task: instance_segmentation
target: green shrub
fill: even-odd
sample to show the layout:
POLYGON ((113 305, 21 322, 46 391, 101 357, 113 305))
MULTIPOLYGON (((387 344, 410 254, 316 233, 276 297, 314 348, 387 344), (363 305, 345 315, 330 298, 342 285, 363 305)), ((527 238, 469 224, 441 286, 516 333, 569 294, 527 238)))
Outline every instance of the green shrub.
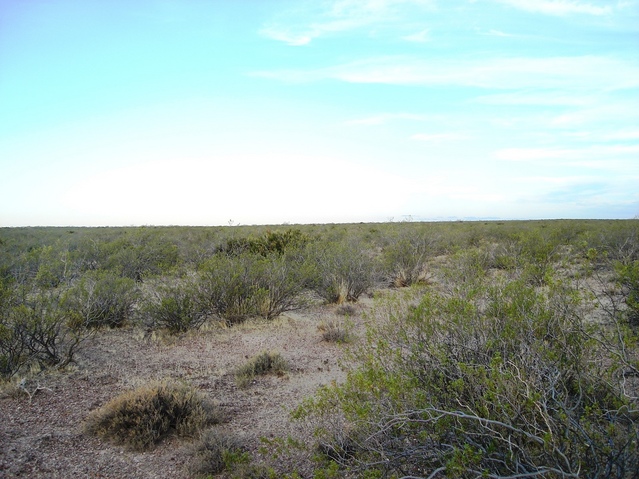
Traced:
POLYGON ((317 417, 319 441, 327 459, 343 468, 342 477, 420 477, 534 477, 635 478, 639 455, 638 392, 624 375, 636 373, 637 350, 623 352, 615 336, 620 330, 607 331, 604 326, 582 321, 583 304, 578 293, 555 281, 543 291, 522 280, 481 288, 471 283, 472 292, 462 295, 430 291, 417 301, 406 293, 376 304, 374 328, 369 329, 366 343, 354 351, 354 359, 360 366, 351 371, 345 384, 327 387, 295 413, 297 417, 317 417))
POLYGON ((328 303, 342 304, 347 301, 355 302, 364 293, 368 292, 375 285, 378 272, 375 261, 371 256, 361 249, 357 243, 328 243, 330 244, 314 245, 307 251, 307 262, 309 269, 308 286, 315 294, 328 303))
POLYGON ((639 260, 635 260, 625 264, 619 262, 615 263, 615 270, 618 284, 620 285, 623 298, 625 302, 626 308, 625 314, 630 324, 634 326, 639 326, 639 260))
POLYGON ((419 235, 405 235, 384 248, 383 257, 384 269, 388 284, 395 287, 404 287, 419 283, 425 282, 427 277, 426 268, 426 262, 433 249, 432 241, 427 237, 419 235))
POLYGON ((258 376, 270 374, 281 375, 285 374, 289 369, 288 363, 279 353, 267 352, 262 352, 237 369, 235 375, 238 386, 243 387, 247 386, 258 376))
POLYGON ((101 408, 90 413, 85 424, 85 431, 90 434, 99 436, 118 445, 122 445, 134 450, 147 450, 171 433, 181 437, 191 437, 205 427, 218 421, 219 416, 213 406, 205 400, 199 392, 187 385, 162 382, 148 385, 122 394, 114 398, 101 408))
POLYGON ((538 230, 530 230, 516 235, 519 248, 518 262, 525 278, 533 285, 542 286, 546 284, 548 278, 552 275, 555 263, 560 259, 561 236, 556 235, 551 232, 545 233, 538 230))
POLYGON ((201 300, 213 314, 224 320, 229 324, 240 322, 251 316, 260 316, 270 320, 285 312, 303 308, 307 304, 302 295, 304 288, 304 267, 296 257, 287 255, 264 257, 254 254, 246 253, 237 256, 217 255, 201 266, 199 284, 201 300))
POLYGON ((155 289, 151 298, 147 300, 144 309, 148 325, 152 328, 159 328, 168 330, 172 334, 177 334, 201 327, 207 319, 208 314, 206 306, 202 304, 196 285, 189 281, 161 285, 155 289))
POLYGON ((87 336, 85 332, 74 327, 73 321, 60 305, 58 297, 50 293, 31 294, 28 298, 13 298, 10 302, 5 299, 5 303, 0 314, 0 375, 7 377, 16 374, 22 369, 32 364, 37 364, 42 367, 56 366, 64 367, 73 361, 75 355, 80 345, 87 336))
POLYGON ((72 287, 66 292, 63 298, 64 306, 73 317, 77 324, 89 328, 95 328, 108 327, 113 328, 123 326, 130 318, 133 312, 135 304, 139 296, 137 286, 132 279, 119 277, 111 272, 103 271, 93 271, 87 273, 72 287))
POLYGON ((232 256, 236 256, 248 253, 264 256, 275 254, 281 255, 287 252, 300 249, 310 242, 310 237, 298 229, 290 228, 284 231, 273 231, 267 230, 263 235, 256 237, 248 237, 230 238, 221 246, 217 250, 218 253, 224 253, 232 256))
POLYGON ((128 233, 117 239, 100 245, 101 267, 114 272, 120 276, 132 279, 137 282, 141 282, 151 276, 165 274, 177 266, 179 258, 177 245, 162 237, 159 232, 155 232, 151 229, 141 228, 128 233))

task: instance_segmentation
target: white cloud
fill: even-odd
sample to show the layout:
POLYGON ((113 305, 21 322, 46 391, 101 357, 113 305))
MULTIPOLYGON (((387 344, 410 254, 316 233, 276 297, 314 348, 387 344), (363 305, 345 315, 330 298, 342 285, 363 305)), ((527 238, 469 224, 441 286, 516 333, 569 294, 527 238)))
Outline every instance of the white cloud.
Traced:
POLYGON ((259 31, 264 36, 265 36, 274 40, 281 41, 290 45, 295 46, 306 45, 312 40, 313 36, 309 33, 303 34, 302 33, 296 34, 292 32, 279 29, 275 27, 266 27, 259 31))
POLYGON ((466 140, 470 138, 469 136, 461 133, 434 133, 429 134, 421 133, 419 134, 411 135, 411 139, 419 141, 439 143, 440 142, 451 141, 455 141, 466 140))
POLYGON ((380 125, 385 124, 391 121, 398 120, 423 121, 427 120, 429 118, 427 115, 423 115, 407 113, 386 113, 347 121, 343 124, 350 125, 380 125))
POLYGON ((506 37, 513 37, 514 35, 497 30, 493 29, 490 30, 484 33, 481 34, 491 36, 506 37))
POLYGON ((478 96, 472 102, 491 105, 519 105, 542 106, 582 106, 592 104, 595 100, 591 93, 585 95, 583 92, 548 90, 544 91, 530 90, 525 90, 517 92, 502 93, 478 96))
POLYGON ((372 84, 469 86, 482 88, 519 89, 548 89, 565 88, 574 91, 586 91, 590 89, 609 90, 639 87, 639 65, 633 62, 600 56, 586 56, 533 58, 517 57, 480 60, 474 59, 443 59, 426 61, 412 56, 391 56, 369 59, 328 67, 310 70, 284 70, 255 72, 251 75, 291 82, 305 82, 332 79, 352 83, 372 84))
POLYGON ((512 148, 500 149, 493 154, 497 160, 517 162, 547 160, 558 160, 563 161, 574 160, 569 165, 581 167, 612 168, 615 164, 614 160, 621 159, 627 156, 631 156, 633 160, 623 161, 622 168, 630 167, 630 171, 634 170, 639 171, 639 162, 635 161, 634 157, 639 154, 639 145, 595 145, 582 148, 547 147, 543 148, 512 148))
POLYGON ((429 29, 426 29, 419 32, 409 35, 402 37, 405 40, 410 42, 423 43, 430 41, 430 33, 429 29))
POLYGON ((426 8, 432 6, 433 0, 335 0, 324 4, 318 8, 316 4, 303 4, 295 10, 283 13, 280 18, 269 23, 258 32, 262 35, 271 39, 281 41, 293 46, 306 45, 315 39, 328 34, 354 30, 368 26, 398 22, 405 18, 404 7, 413 6, 419 8, 426 8))
POLYGON ((539 13, 548 15, 561 16, 572 14, 584 14, 598 16, 612 14, 612 9, 610 5, 605 5, 601 6, 592 4, 569 0, 496 0, 500 3, 512 6, 519 9, 535 13, 539 13))

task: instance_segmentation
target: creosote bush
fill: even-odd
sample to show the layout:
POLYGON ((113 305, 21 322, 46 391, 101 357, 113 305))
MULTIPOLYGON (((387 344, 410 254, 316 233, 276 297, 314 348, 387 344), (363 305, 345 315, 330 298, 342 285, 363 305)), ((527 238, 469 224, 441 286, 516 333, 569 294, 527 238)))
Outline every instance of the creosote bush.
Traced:
POLYGON ((213 406, 198 391, 187 385, 165 382, 151 384, 121 394, 90 414, 85 423, 85 432, 96 435, 115 444, 124 446, 134 450, 147 450, 168 435, 174 434, 180 437, 192 437, 205 427, 219 421, 219 415, 213 406))
POLYGON ((355 243, 330 243, 319 245, 313 245, 307 252, 307 257, 309 272, 308 286, 320 298, 328 303, 341 304, 345 302, 356 302, 361 295, 369 291, 376 283, 377 270, 375 260, 366 251, 362 250, 362 245, 355 243))
POLYGON ((217 249, 217 253, 224 253, 233 256, 241 255, 246 253, 257 254, 266 257, 274 254, 281 255, 287 252, 300 249, 310 242, 310 237, 298 229, 290 228, 283 231, 274 231, 268 230, 260 236, 256 237, 251 236, 247 237, 231 238, 217 249))
POLYGON ((295 255, 273 255, 266 257, 252 253, 244 253, 237 256, 218 254, 211 258, 200 267, 198 287, 200 291, 200 301, 211 313, 229 324, 239 323, 250 317, 274 318, 285 312, 302 309, 307 303, 302 293, 305 285, 305 267, 295 255))
POLYGON ((0 309, 0 376, 11 377, 29 366, 36 365, 41 368, 54 366, 62 369, 73 361, 78 350, 88 334, 84 328, 78 328, 74 321, 61 306, 58 295, 50 292, 32 293, 21 295, 5 291, 2 307, 0 309))
POLYGON ((265 351, 255 356, 243 365, 238 368, 235 373, 236 383, 241 387, 246 387, 258 376, 270 374, 274 374, 279 376, 283 375, 290 369, 287 361, 278 353, 265 351))
POLYGON ((427 279, 426 263, 430 254, 434 251, 433 239, 423 235, 414 235, 410 236, 405 234, 384 248, 383 255, 383 264, 386 280, 389 285, 395 287, 404 287, 420 283, 425 283, 427 279))
POLYGON ((582 319, 583 300, 578 292, 555 280, 544 289, 534 287, 526 278, 480 287, 472 281, 464 295, 429 291, 419 298, 405 294, 379 303, 374 312, 378 323, 369 332, 366 343, 352 353, 356 365, 345 384, 327 387, 296 412, 296 417, 315 417, 318 425, 317 434, 328 465, 336 464, 344 477, 415 477, 504 478, 523 477, 636 478, 639 459, 638 389, 627 379, 637 373, 636 338, 627 330, 586 323, 582 319))
POLYGON ((120 277, 111 272, 103 271, 92 271, 87 273, 73 286, 66 292, 63 298, 64 307, 77 325, 85 328, 122 327, 131 317, 135 304, 139 296, 135 280, 120 277))
POLYGON ((207 310, 200 300, 196 286, 189 281, 161 285, 156 288, 152 297, 148 299, 144 309, 147 323, 150 327, 164 329, 173 334, 183 333, 201 327, 207 319, 207 310))
POLYGON ((627 263, 617 262, 615 264, 616 279, 621 288, 621 293, 626 306, 625 315, 629 324, 635 327, 639 327, 639 260, 635 260, 627 263))

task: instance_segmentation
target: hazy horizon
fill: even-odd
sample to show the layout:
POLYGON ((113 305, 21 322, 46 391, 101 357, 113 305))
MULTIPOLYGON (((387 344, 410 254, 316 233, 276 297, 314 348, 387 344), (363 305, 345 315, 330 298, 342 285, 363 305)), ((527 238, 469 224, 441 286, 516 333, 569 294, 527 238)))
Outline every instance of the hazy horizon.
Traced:
POLYGON ((383 222, 409 218, 422 221, 559 219, 632 219, 639 213, 639 0, 418 0, 234 1, 164 0, 93 2, 66 0, 0 1, 0 226, 97 226, 278 224, 383 222))

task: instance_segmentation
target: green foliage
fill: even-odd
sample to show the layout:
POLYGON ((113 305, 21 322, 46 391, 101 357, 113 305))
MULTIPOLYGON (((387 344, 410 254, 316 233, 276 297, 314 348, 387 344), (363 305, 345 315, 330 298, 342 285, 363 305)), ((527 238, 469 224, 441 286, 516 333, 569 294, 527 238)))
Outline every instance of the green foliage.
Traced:
POLYGON ((132 279, 119 277, 108 271, 92 271, 84 274, 80 280, 66 292, 63 298, 63 304, 73 321, 78 327, 93 328, 109 327, 111 328, 123 326, 130 318, 139 295, 136 284, 132 279))
POLYGON ((101 264, 104 269, 110 270, 121 276, 141 282, 148 277, 170 272, 177 264, 179 259, 177 246, 173 243, 150 231, 142 229, 125 235, 120 238, 110 242, 103 243, 100 247, 101 264))
POLYGON ((308 286, 315 294, 328 303, 340 304, 349 301, 355 302, 363 294, 367 292, 375 285, 378 271, 377 266, 374 259, 356 243, 333 243, 312 245, 307 252, 307 257, 309 272, 308 286))
POLYGON ((168 330, 172 335, 186 332, 190 330, 199 328, 207 319, 207 312, 206 307, 201 301, 196 285, 191 281, 181 281, 170 284, 159 285, 155 290, 152 297, 146 303, 144 309, 147 319, 148 325, 153 328, 160 328, 168 330))
POLYGON ((617 281, 621 288, 623 297, 627 308, 625 314, 630 324, 634 326, 639 326, 639 260, 635 260, 626 264, 619 262, 615 263, 615 270, 617 277, 617 281))
POLYGON ((87 419, 85 425, 86 432, 134 450, 147 450, 171 433, 181 437, 191 437, 205 427, 219 420, 218 414, 210 403, 205 400, 198 391, 187 385, 162 382, 148 385, 122 394, 114 398, 101 408, 92 412, 87 419))
POLYGON ((247 237, 231 238, 226 241, 222 246, 218 248, 218 252, 225 253, 234 256, 250 253, 264 256, 268 256, 272 254, 277 254, 281 255, 287 252, 300 249, 310 242, 310 237, 298 229, 289 229, 282 231, 272 231, 268 230, 260 236, 256 237, 251 236, 247 237))
POLYGON ((270 320, 285 312, 303 308, 307 304, 302 295, 304 287, 304 267, 296 257, 287 255, 266 257, 249 253, 245 253, 238 256, 216 255, 201 266, 199 284, 201 299, 211 313, 231 324, 240 322, 251 316, 260 316, 270 320))
POLYGON ((37 364, 41 367, 55 366, 64 367, 72 361, 81 342, 86 338, 86 334, 72 327, 67 314, 60 306, 58 297, 50 293, 32 294, 27 298, 10 295, 5 291, 5 297, 0 314, 0 375, 6 377, 12 376, 29 365, 37 364))
POLYGON ((385 275, 389 284, 396 287, 405 287, 414 284, 426 282, 426 262, 429 256, 434 250, 431 238, 419 235, 405 235, 384 248, 383 255, 383 260, 385 275))
POLYGON ((321 448, 326 458, 355 475, 372 474, 425 477, 437 470, 449 477, 513 477, 518 475, 549 477, 633 477, 639 458, 639 426, 635 420, 638 394, 626 394, 624 378, 619 369, 632 371, 632 361, 621 359, 619 346, 604 329, 582 321, 580 313, 583 306, 580 296, 556 280, 543 291, 522 280, 502 282, 482 289, 471 283, 472 294, 427 293, 417 303, 409 293, 378 304, 374 314, 381 324, 368 332, 368 342, 356 350, 353 358, 360 366, 350 372, 346 384, 327 387, 297 412, 298 416, 318 417, 318 424, 338 424, 330 428, 318 428, 321 448))
POLYGON ((274 374, 280 376, 285 374, 289 369, 288 362, 278 353, 265 351, 252 358, 247 362, 236 370, 235 375, 238 386, 243 387, 247 386, 258 376, 269 374, 274 374))

